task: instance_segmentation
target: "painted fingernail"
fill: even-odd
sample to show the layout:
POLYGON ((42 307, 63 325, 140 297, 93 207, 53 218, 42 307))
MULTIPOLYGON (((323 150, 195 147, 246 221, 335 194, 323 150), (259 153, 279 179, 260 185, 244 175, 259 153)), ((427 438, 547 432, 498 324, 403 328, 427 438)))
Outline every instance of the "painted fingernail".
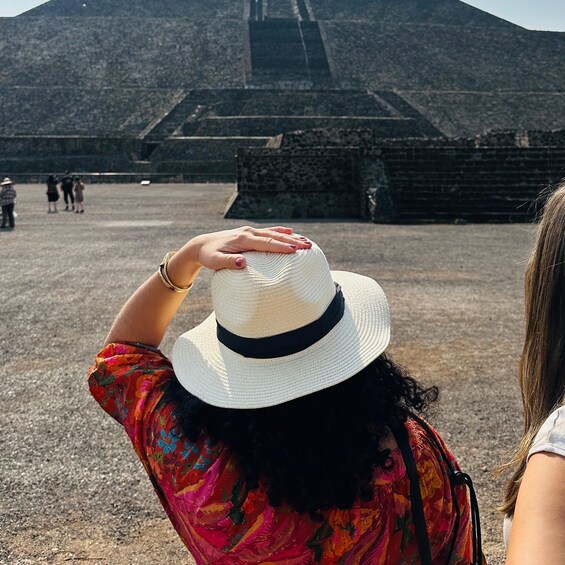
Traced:
POLYGON ((298 246, 293 244, 289 244, 289 247, 294 250, 298 249, 298 246))
POLYGON ((238 268, 240 268, 242 267, 244 263, 244 259, 241 257, 240 257, 236 259, 235 264, 238 268))

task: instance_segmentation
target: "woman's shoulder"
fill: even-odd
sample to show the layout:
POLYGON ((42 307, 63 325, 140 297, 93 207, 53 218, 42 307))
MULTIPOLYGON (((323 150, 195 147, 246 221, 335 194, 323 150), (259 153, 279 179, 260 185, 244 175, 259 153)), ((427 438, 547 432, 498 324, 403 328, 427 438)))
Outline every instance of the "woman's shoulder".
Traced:
POLYGON ((437 457, 438 455, 442 460, 444 455, 451 461, 456 460, 440 434, 430 423, 419 418, 417 419, 409 419, 407 425, 410 437, 411 443, 416 452, 421 451, 429 456, 437 457))
POLYGON ((565 456, 565 404, 552 412, 543 424, 535 438, 528 456, 541 452, 550 452, 565 456))
POLYGON ((426 483, 434 484, 436 489, 445 490, 449 490, 449 466, 459 469, 456 459, 438 432, 426 421, 409 419, 406 424, 408 435, 409 443, 420 479, 426 483))
POLYGON ((172 378, 174 374, 170 361, 165 357, 159 349, 147 345, 135 343, 110 343, 105 346, 96 357, 95 362, 89 372, 88 379, 90 391, 101 407, 119 422, 124 425, 131 419, 137 424, 138 415, 145 414, 145 409, 149 398, 153 393, 172 378))

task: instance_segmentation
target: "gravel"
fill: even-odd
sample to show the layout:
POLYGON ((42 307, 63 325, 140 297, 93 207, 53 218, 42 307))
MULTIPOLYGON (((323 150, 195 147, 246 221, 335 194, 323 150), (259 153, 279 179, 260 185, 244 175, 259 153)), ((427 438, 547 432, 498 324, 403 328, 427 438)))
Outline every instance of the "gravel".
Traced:
MULTIPOLYGON (((170 525, 123 431, 90 398, 84 377, 118 310, 134 289, 156 269, 165 251, 177 248, 197 233, 242 225, 242 221, 224 220, 222 215, 233 185, 86 185, 84 214, 66 213, 48 214, 44 186, 18 185, 16 230, 0 230, 0 294, 1 306, 0 343, 0 564, 89 562, 111 565, 193 563, 180 540, 170 525)), ((485 551, 490 564, 503 564, 501 517, 497 511, 505 481, 492 473, 516 445, 522 425, 517 378, 523 320, 523 270, 532 242, 532 225, 431 225, 409 226, 374 225, 355 221, 290 221, 286 223, 321 244, 333 269, 352 270, 377 278, 388 293, 394 330, 390 350, 394 358, 426 383, 440 385, 442 396, 432 419, 476 485, 482 514, 485 551)), ((168 353, 176 335, 205 318, 211 309, 208 291, 209 273, 203 273, 167 334, 162 348, 168 353)))

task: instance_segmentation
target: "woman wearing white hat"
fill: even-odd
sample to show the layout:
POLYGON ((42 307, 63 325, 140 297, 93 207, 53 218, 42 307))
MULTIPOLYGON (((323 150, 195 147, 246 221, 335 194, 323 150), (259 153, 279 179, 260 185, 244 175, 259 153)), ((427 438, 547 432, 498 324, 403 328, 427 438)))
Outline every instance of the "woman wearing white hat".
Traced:
POLYGON ((320 248, 287 228, 254 229, 249 227, 195 237, 176 253, 166 255, 158 271, 135 292, 120 312, 89 375, 91 392, 104 409, 124 426, 172 523, 198 564, 318 563, 425 564, 481 562, 480 545, 473 544, 470 503, 464 486, 456 484, 454 477, 464 477, 437 433, 411 414, 425 409, 437 396, 436 388, 424 389, 383 354, 390 337, 388 304, 380 286, 372 279, 354 273, 331 271, 320 248), (157 349, 169 324, 202 267, 213 269, 212 290, 214 312, 201 324, 178 337, 170 361, 157 349))
POLYGON ((0 184, 0 204, 2 208, 2 221, 0 228, 6 228, 9 226, 12 230, 15 226, 15 216, 14 211, 16 196, 16 191, 10 178, 6 177, 0 184))

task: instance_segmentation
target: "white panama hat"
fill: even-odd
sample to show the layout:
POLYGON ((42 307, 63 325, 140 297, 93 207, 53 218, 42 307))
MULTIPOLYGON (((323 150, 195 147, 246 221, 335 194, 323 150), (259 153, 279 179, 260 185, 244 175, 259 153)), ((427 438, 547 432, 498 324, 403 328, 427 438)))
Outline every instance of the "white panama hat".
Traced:
POLYGON ((197 327, 181 335, 174 344, 172 356, 173 367, 180 384, 191 393, 210 405, 227 408, 252 409, 281 404, 335 385, 353 376, 368 365, 386 349, 390 339, 390 320, 388 304, 383 290, 376 281, 368 277, 346 271, 331 271, 322 250, 314 243, 311 249, 299 250, 291 254, 252 252, 245 253, 247 265, 244 270, 226 269, 215 272, 212 279, 212 298, 215 311, 197 327))
POLYGON ((13 182, 9 177, 5 177, 3 181, 0 184, 0 186, 10 185, 14 183, 13 182))

